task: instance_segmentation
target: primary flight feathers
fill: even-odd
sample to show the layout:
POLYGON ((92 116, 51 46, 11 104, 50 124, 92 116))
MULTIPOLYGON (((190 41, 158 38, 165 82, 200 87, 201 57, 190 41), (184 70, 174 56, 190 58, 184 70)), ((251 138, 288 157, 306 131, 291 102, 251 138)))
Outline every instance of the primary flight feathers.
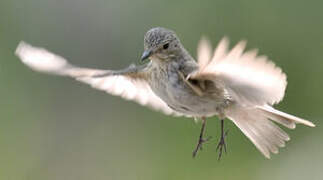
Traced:
POLYGON ((218 79, 222 81, 232 98, 240 103, 247 106, 250 105, 260 105, 269 104, 271 105, 279 102, 284 96, 285 89, 287 84, 286 75, 282 72, 280 68, 276 66, 264 56, 257 56, 257 51, 255 50, 244 52, 246 42, 244 41, 239 42, 232 50, 228 50, 229 43, 227 38, 222 39, 215 50, 213 56, 210 54, 212 53, 210 44, 204 37, 200 42, 198 48, 198 62, 200 67, 199 71, 195 74, 195 77, 202 76, 207 79, 213 80, 218 79))
POLYGON ((77 67, 68 63, 64 58, 50 52, 45 49, 32 46, 24 42, 20 42, 17 49, 15 53, 20 58, 22 62, 32 69, 36 71, 53 74, 72 77, 79 81, 83 82, 90 85, 94 88, 105 91, 113 95, 120 96, 128 100, 133 100, 142 105, 144 105, 163 112, 168 115, 173 115, 177 116, 182 115, 169 108, 167 104, 154 94, 147 83, 145 79, 137 78, 126 74, 128 73, 113 75, 113 71, 107 70, 92 69, 86 68, 77 67), (109 73, 110 71, 112 75, 108 75, 100 77, 98 76, 100 75, 109 73))

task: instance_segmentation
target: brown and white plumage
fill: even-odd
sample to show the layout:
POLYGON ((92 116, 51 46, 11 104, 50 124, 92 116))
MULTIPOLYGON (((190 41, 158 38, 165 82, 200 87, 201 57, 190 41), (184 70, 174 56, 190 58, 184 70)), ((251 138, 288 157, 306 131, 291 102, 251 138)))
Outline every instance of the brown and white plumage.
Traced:
POLYGON ((266 157, 270 159, 270 152, 274 153, 278 153, 278 147, 285 147, 285 142, 290 139, 287 133, 286 133, 272 121, 276 122, 292 129, 295 128, 295 124, 300 123, 309 126, 314 127, 315 125, 309 121, 288 114, 274 109, 271 105, 278 103, 283 99, 285 90, 287 84, 286 77, 282 70, 264 56, 258 56, 256 50, 244 52, 245 44, 244 40, 240 42, 231 50, 228 49, 229 43, 225 37, 218 45, 214 52, 213 56, 211 56, 211 44, 205 39, 201 40, 198 47, 198 58, 199 70, 191 75, 190 77, 194 79, 214 81, 216 83, 220 83, 224 86, 234 104, 225 110, 225 116, 232 120, 266 157))
POLYGON ((286 86, 287 85, 286 76, 283 72, 264 56, 257 56, 257 51, 255 50, 244 52, 245 45, 244 41, 239 42, 232 50, 228 51, 228 46, 229 44, 227 38, 223 38, 215 50, 213 56, 207 55, 202 55, 210 52, 211 46, 204 40, 202 40, 199 46, 198 57, 198 61, 201 68, 197 72, 196 76, 202 75, 211 80, 218 79, 223 82, 232 97, 242 105, 246 106, 249 105, 254 105, 273 104, 277 103, 283 98, 286 86), (202 58, 205 57, 211 57, 210 59, 202 58))
MULTIPOLYGON (((266 157, 270 158, 270 153, 278 153, 278 148, 284 146, 289 137, 275 122, 293 130, 298 123, 313 127, 316 126, 311 122, 277 110, 271 107, 283 99, 287 83, 285 75, 282 70, 264 56, 258 56, 256 50, 244 52, 245 42, 240 42, 229 51, 229 41, 225 37, 213 52, 210 42, 203 37, 198 47, 198 62, 192 58, 182 45, 174 32, 164 28, 153 28, 146 33, 144 43, 145 51, 142 58, 150 58, 151 62, 147 65, 142 67, 131 66, 126 69, 117 71, 82 68, 71 65, 63 58, 44 49, 31 46, 21 41, 15 53, 24 64, 37 71, 53 74, 72 77, 93 87, 138 103, 163 112, 169 115, 195 117, 200 117, 204 120, 202 126, 199 142, 196 151, 200 148, 201 143, 205 142, 203 136, 206 117, 217 115, 221 118, 222 129, 220 137, 224 138, 223 125, 223 118, 227 117, 232 120, 266 157)), ((224 139, 218 145, 224 145, 224 139)))
POLYGON ((16 51, 16 55, 21 59, 23 63, 30 67, 32 69, 36 71, 59 75, 72 77, 79 81, 86 83, 90 85, 94 88, 104 91, 113 95, 120 96, 128 100, 132 100, 142 105, 147 106, 160 111, 168 115, 173 115, 177 116, 181 115, 168 107, 167 104, 154 94, 151 90, 145 79, 137 75, 131 75, 133 74, 128 72, 120 73, 114 73, 118 71, 114 71, 84 68, 77 67, 68 63, 63 57, 61 57, 42 48, 34 47, 22 41, 18 46, 16 51), (105 74, 105 76, 100 77, 100 76, 105 74), (106 75, 110 73, 112 75, 106 75))

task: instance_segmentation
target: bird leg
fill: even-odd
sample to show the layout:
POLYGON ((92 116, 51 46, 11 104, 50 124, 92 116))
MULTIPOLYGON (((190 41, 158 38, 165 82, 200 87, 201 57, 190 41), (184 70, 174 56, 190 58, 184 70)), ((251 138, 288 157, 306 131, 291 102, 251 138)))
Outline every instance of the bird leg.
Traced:
POLYGON ((226 147, 225 138, 227 135, 228 131, 227 130, 224 134, 224 121, 225 120, 221 119, 221 135, 220 140, 217 146, 216 150, 219 150, 218 160, 220 160, 222 155, 223 149, 226 154, 226 147))
POLYGON ((193 158, 194 158, 199 150, 202 150, 202 147, 203 143, 207 142, 211 137, 203 138, 205 130, 206 122, 206 118, 204 117, 202 117, 202 125, 200 134, 197 146, 196 147, 193 152, 193 158))

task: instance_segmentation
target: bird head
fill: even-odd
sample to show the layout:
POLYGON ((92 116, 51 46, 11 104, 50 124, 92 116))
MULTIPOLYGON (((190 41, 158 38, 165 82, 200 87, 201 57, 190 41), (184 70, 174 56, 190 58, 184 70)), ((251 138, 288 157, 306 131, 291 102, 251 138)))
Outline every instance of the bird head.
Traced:
POLYGON ((174 59, 180 54, 182 50, 182 46, 178 38, 175 33, 171 30, 165 28, 159 27, 158 27, 150 29, 145 35, 144 38, 144 51, 142 55, 141 60, 144 60, 148 58, 153 60, 156 59, 164 61, 174 59))

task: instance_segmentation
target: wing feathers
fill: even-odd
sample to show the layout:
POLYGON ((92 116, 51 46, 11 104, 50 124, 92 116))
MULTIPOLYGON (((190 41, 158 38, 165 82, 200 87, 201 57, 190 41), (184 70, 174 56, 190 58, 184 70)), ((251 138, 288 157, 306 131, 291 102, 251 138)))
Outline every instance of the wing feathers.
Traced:
MULTIPOLYGON (((280 68, 276 66, 264 56, 257 56, 257 50, 253 50, 245 52, 244 51, 247 42, 243 41, 239 42, 231 51, 228 51, 228 42, 227 38, 223 38, 215 50, 212 58, 208 60, 199 59, 199 61, 206 62, 210 62, 206 65, 200 67, 198 72, 192 78, 202 77, 208 75, 207 77, 212 77, 208 80, 217 80, 218 83, 221 82, 232 96, 236 100, 245 105, 255 105, 274 104, 279 102, 283 98, 287 82, 286 79, 286 75, 282 72, 280 68)), ((200 52, 208 51, 199 48, 200 52)))
POLYGON ((105 91, 110 94, 120 96, 126 99, 135 101, 142 105, 145 105, 161 111, 167 114, 172 114, 177 116, 181 114, 175 112, 169 108, 167 104, 154 94, 145 79, 132 69, 136 68, 132 66, 125 70, 117 71, 103 70, 83 68, 77 67, 70 64, 63 58, 50 52, 45 49, 32 46, 22 41, 17 47, 16 54, 21 60, 25 64, 32 69, 36 71, 58 75, 67 76, 74 78, 79 81, 86 83, 97 89, 105 91))
POLYGON ((207 38, 202 37, 198 45, 198 51, 197 49, 198 55, 197 53, 198 64, 200 68, 204 68, 209 62, 209 61, 211 58, 212 48, 211 44, 207 38))
POLYGON ((21 60, 21 61, 32 69, 36 71, 44 72, 49 73, 54 73, 58 75, 62 75, 65 70, 65 69, 69 67, 69 65, 65 59, 61 57, 48 52, 48 51, 42 48, 38 48, 36 49, 30 45, 22 41, 23 42, 20 42, 15 52, 15 53, 21 60), (43 57, 46 56, 46 58, 43 57))
MULTIPOLYGON (((212 58, 208 60, 209 62, 208 66, 216 66, 217 64, 217 63, 221 62, 221 61, 226 55, 228 51, 229 43, 229 41, 227 37, 224 37, 220 42, 215 50, 212 58)), ((202 70, 201 72, 203 72, 202 70)), ((204 71, 204 68, 203 69, 204 71)))

